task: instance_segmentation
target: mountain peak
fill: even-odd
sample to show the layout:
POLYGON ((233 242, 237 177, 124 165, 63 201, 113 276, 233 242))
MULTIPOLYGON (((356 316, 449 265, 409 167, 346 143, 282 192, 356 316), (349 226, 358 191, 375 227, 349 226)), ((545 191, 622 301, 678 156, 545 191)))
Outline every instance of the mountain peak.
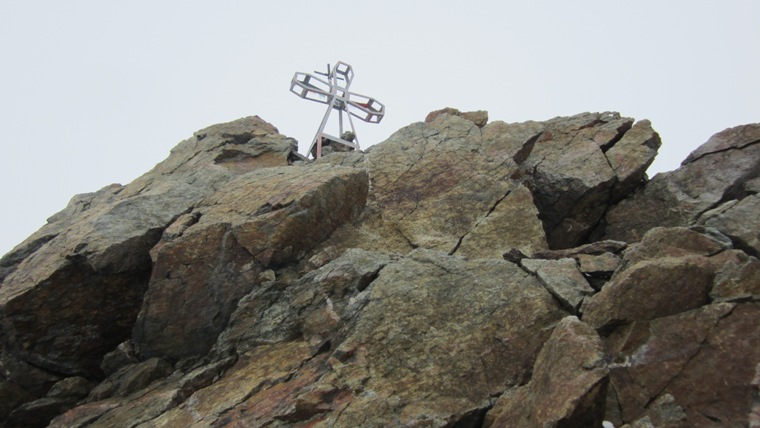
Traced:
POLYGON ((444 108, 365 151, 327 151, 313 162, 297 154, 299 144, 256 115, 206 128, 176 146, 167 159, 131 183, 77 196, 42 228, 0 260, 0 388, 5 398, 0 418, 10 426, 104 426, 398 426, 601 426, 602 421, 680 426, 747 424, 757 410, 752 382, 760 355, 760 272, 758 230, 760 151, 756 123, 725 130, 689 156, 680 169, 648 179, 646 172, 662 142, 650 123, 608 111, 520 123, 488 122, 488 113, 444 108))

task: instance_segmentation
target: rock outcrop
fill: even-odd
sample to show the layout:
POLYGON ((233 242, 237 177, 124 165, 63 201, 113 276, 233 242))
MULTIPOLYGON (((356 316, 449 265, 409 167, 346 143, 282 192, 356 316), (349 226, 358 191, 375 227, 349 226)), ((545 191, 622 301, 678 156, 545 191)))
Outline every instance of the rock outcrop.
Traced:
MULTIPOLYGON (((678 170, 659 174, 633 195, 610 209, 605 217, 604 236, 625 241, 640 240, 648 230, 654 227, 686 226, 710 221, 719 225, 721 215, 732 219, 757 206, 757 180, 760 175, 760 123, 727 129, 716 134, 686 158, 678 170), (732 214, 734 208, 740 211, 732 214)), ((758 256, 757 238, 738 231, 725 230, 726 235, 737 235, 739 245, 758 256), (746 238, 751 242, 741 242, 746 238)), ((745 216, 730 228, 735 228, 749 219, 745 216)))
POLYGON ((593 328, 574 317, 567 317, 559 323, 537 357, 531 381, 526 385, 508 390, 497 400, 493 408, 487 415, 484 427, 503 426, 556 426, 599 427, 603 422, 608 380, 608 371, 600 338, 593 328))
POLYGON ((760 125, 746 125, 723 131, 692 153, 678 170, 648 179, 645 173, 661 143, 651 124, 610 113, 587 113, 541 122, 488 122, 488 114, 446 108, 404 128, 366 151, 333 152, 312 163, 302 161, 296 143, 256 116, 206 128, 173 149, 169 157, 136 181, 77 196, 41 229, 0 260, 0 422, 8 427, 338 426, 526 427, 622 426, 744 426, 757 421, 757 368, 760 361, 760 273, 758 225, 760 178, 760 125))

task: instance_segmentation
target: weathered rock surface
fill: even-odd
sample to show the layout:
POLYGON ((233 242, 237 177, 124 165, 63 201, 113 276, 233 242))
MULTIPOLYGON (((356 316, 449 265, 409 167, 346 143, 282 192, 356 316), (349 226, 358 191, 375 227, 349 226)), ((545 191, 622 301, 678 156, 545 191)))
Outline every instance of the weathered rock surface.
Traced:
POLYGON ((104 375, 109 376, 121 368, 127 365, 139 362, 138 357, 134 348, 134 343, 130 340, 120 343, 113 351, 112 351, 104 355, 100 367, 104 375))
POLYGON ((760 217, 756 214, 760 213, 760 196, 756 195, 752 195, 741 200, 716 216, 705 221, 706 225, 720 230, 730 237, 735 246, 756 257, 760 256, 760 234, 757 233, 760 228, 760 217))
POLYGON ((296 262, 340 225, 355 218, 364 207, 367 191, 367 176, 365 171, 325 165, 307 169, 287 167, 258 170, 240 176, 228 183, 232 190, 216 192, 197 205, 194 210, 200 218, 178 238, 162 240, 153 250, 154 262, 153 274, 134 328, 135 342, 145 356, 163 356, 174 360, 206 354, 225 327, 238 301, 257 285, 258 275, 267 268, 274 268, 296 262))
MULTIPOLYGON (((727 262, 739 256, 737 252, 723 248, 709 237, 692 230, 683 228, 656 228, 649 232, 641 242, 629 248, 623 258, 624 268, 617 271, 608 284, 596 295, 584 301, 583 319, 596 328, 602 329, 636 321, 646 321, 700 307, 710 302, 710 294, 719 273, 725 270, 727 262)), ((744 285, 752 289, 753 285, 749 282, 744 285)), ((729 269, 735 274, 737 269, 729 269)))
MULTIPOLYGON (((384 266, 367 288, 359 287, 362 272, 376 271, 365 258, 366 268, 353 269, 347 261, 362 258, 361 253, 340 258, 318 270, 307 282, 289 286, 296 289, 288 298, 294 319, 282 323, 296 323, 302 334, 286 335, 274 345, 260 345, 245 353, 238 364, 242 374, 251 373, 257 380, 245 383, 229 379, 236 384, 215 383, 226 398, 207 390, 201 391, 175 410, 159 419, 154 426, 178 426, 193 422, 194 413, 204 415, 202 425, 225 424, 253 427, 272 419, 292 423, 310 420, 318 426, 376 426, 455 423, 476 413, 482 415, 489 404, 489 397, 505 388, 525 382, 538 350, 562 312, 535 279, 508 262, 496 260, 467 261, 428 250, 418 250, 407 256, 384 266), (265 349, 283 355, 276 360, 290 368, 286 370, 271 366, 273 359, 256 356, 265 349), (297 319, 297 312, 309 312, 300 305, 310 301, 313 308, 310 316, 297 319), (532 332, 527 326, 541 326, 532 332), (320 349, 308 343, 321 343, 320 349)), ((281 314, 288 309, 285 305, 274 304, 274 311, 281 314)), ((247 314, 257 320, 259 315, 252 312, 247 314)), ((256 337, 245 337, 256 344, 256 337)))
POLYGON ((751 324, 757 323, 760 309, 755 294, 760 282, 760 269, 755 258, 729 247, 712 231, 698 232, 699 228, 654 228, 640 242, 629 247, 623 254, 624 267, 618 270, 600 292, 583 303, 583 320, 605 333, 606 352, 611 356, 610 378, 615 409, 621 416, 616 422, 630 422, 632 426, 659 426, 680 427, 703 426, 739 426, 746 424, 753 367, 760 358, 760 335, 751 324), (661 407, 667 396, 669 405, 661 407), (733 368, 724 372, 720 366, 733 368))
POLYGON ((97 401, 112 397, 123 397, 140 390, 151 384, 155 380, 160 379, 169 375, 174 371, 172 366, 164 360, 154 357, 142 362, 129 365, 122 368, 107 378, 96 387, 88 394, 87 401, 97 401))
POLYGON ((583 300, 587 296, 592 295, 595 291, 580 272, 576 261, 567 257, 566 259, 554 260, 526 259, 521 262, 522 266, 528 270, 535 273, 541 282, 553 296, 555 296, 568 311, 573 314, 577 314, 583 300))
POLYGON ((425 119, 425 122, 429 123, 442 114, 448 114, 462 117, 472 122, 480 128, 484 127, 488 122, 488 113, 484 110, 469 112, 462 112, 454 108, 449 107, 434 111, 428 114, 425 119))
POLYGON ((149 252, 160 239, 164 230, 200 201, 237 175, 256 168, 287 164, 295 141, 277 133, 276 128, 256 117, 206 128, 176 147, 168 158, 153 169, 127 186, 113 185, 94 193, 74 197, 67 208, 50 218, 49 223, 2 259, 2 285, 0 289, 0 341, 3 350, 2 363, 16 373, 6 375, 20 388, 38 396, 58 379, 74 375, 98 378, 102 356, 129 337, 151 276, 152 264, 149 252), (36 384, 30 372, 41 369, 52 377, 47 385, 36 384), (36 369, 23 368, 28 364, 36 369))
POLYGON ((722 131, 691 155, 679 170, 647 180, 645 173, 661 142, 650 123, 610 113, 587 113, 541 122, 509 123, 488 120, 487 112, 462 112, 447 107, 403 129, 366 151, 332 152, 310 163, 294 153, 296 143, 256 116, 206 128, 176 147, 165 161, 133 182, 78 196, 40 230, 0 261, 0 426, 51 426, 55 427, 296 426, 380 427, 599 426, 606 419, 618 426, 746 426, 757 416, 756 368, 760 360, 760 263, 758 256, 758 124, 722 131))
POLYGON ((543 226, 538 216, 538 211, 535 206, 531 192, 524 186, 520 185, 505 196, 483 219, 478 222, 473 230, 462 238, 461 243, 456 250, 456 254, 471 258, 498 258, 502 255, 504 248, 504 238, 508 238, 511 246, 527 254, 548 248, 544 234, 543 226), (494 237, 502 237, 502 239, 494 239, 494 237))
POLYGON ((752 396, 752 401, 750 413, 749 418, 749 427, 752 428, 760 427, 760 363, 756 366, 755 376, 751 384, 753 389, 752 396))
POLYGON ((609 204, 640 184, 643 177, 642 171, 653 161, 660 144, 659 136, 652 130, 648 122, 642 122, 632 129, 633 121, 613 113, 577 115, 569 123, 565 118, 551 121, 536 139, 525 161, 525 167, 530 169, 534 178, 535 197, 544 222, 550 248, 568 248, 583 243, 604 214, 609 204))
POLYGON ((604 409, 607 386, 607 368, 600 338, 592 328, 574 317, 567 317, 560 322, 542 349, 536 361, 531 380, 527 385, 508 390, 499 398, 491 411, 487 415, 484 427, 600 427, 604 419, 604 409))
MULTIPOLYGON (((629 242, 639 240, 652 227, 690 226, 695 225, 702 214, 732 200, 743 200, 750 191, 746 184, 760 176, 760 124, 751 124, 727 129, 715 135, 689 156, 678 170, 657 175, 632 197, 621 201, 606 214, 603 229, 597 232, 602 236, 629 242)), ((746 220, 757 220, 757 215, 750 215, 746 220)))
POLYGON ((480 128, 471 121, 456 115, 443 112, 430 119, 429 123, 416 123, 400 130, 383 143, 370 148, 364 157, 354 154, 343 156, 339 154, 323 161, 342 165, 350 164, 368 171, 371 189, 368 205, 359 224, 346 226, 334 235, 335 245, 403 253, 419 247, 476 257, 500 255, 514 247, 530 253, 551 248, 570 248, 584 243, 604 214, 616 188, 632 189, 631 178, 640 186, 642 178, 630 172, 652 163, 659 142, 646 122, 632 130, 633 119, 622 118, 616 113, 589 113, 547 121, 511 124, 495 121, 480 128), (639 149, 621 149, 617 155, 618 175, 605 154, 619 143, 639 149), (641 147, 650 147, 644 157, 641 147))

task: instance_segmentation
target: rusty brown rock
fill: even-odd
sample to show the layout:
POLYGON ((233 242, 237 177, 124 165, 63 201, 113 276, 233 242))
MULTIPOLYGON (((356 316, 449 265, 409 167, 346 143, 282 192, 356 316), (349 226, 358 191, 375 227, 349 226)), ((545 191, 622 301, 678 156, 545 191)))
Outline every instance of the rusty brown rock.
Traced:
POLYGON ((486 416, 484 427, 588 427, 601 426, 604 416, 604 406, 607 384, 607 370, 600 338, 592 328, 575 317, 567 317, 559 323, 539 354, 533 369, 533 376, 527 385, 508 390, 498 400, 486 416))
POLYGON ((760 363, 758 363, 755 372, 755 376, 751 382, 752 392, 752 399, 750 412, 749 417, 749 428, 755 428, 760 427, 760 363))
POLYGON ((586 299, 582 308, 583 320, 598 329, 607 328, 623 323, 649 320, 697 308, 709 302, 709 294, 715 274, 712 264, 707 257, 693 256, 685 256, 643 261, 635 264, 614 277, 610 281, 599 293, 586 299))
POLYGON ((140 390, 146 387, 156 380, 166 377, 174 371, 172 366, 164 360, 157 358, 150 358, 148 360, 123 367, 103 381, 96 387, 90 391, 86 401, 98 401, 112 397, 123 397, 140 390))
POLYGON ((255 393, 225 414, 217 421, 217 425, 248 426, 264 426, 271 423, 287 425, 295 425, 299 423, 304 423, 314 426, 318 426, 330 416, 339 413, 349 405, 354 397, 353 393, 347 389, 322 385, 318 382, 326 369, 325 362, 326 356, 322 355, 306 363, 295 372, 293 376, 270 387, 266 387, 255 393))
POLYGON ((512 173, 509 164, 488 163, 480 149, 482 142, 481 132, 473 123, 458 116, 447 116, 431 123, 418 123, 399 130, 384 143, 371 148, 367 155, 366 165, 370 176, 372 190, 369 199, 370 211, 365 212, 366 219, 360 225, 360 233, 378 235, 383 240, 371 246, 372 240, 362 239, 361 247, 373 250, 389 249, 403 253, 415 247, 429 248, 447 252, 454 252, 460 240, 510 191, 510 184, 499 179, 512 173), (399 235, 404 247, 390 246, 389 238, 399 235))
POLYGON ((472 122, 481 129, 488 123, 488 112, 483 110, 468 112, 462 112, 457 109, 448 107, 442 109, 430 112, 425 118, 425 122, 429 123, 442 114, 446 114, 460 116, 472 122))
POLYGON ((686 159, 682 162, 682 165, 690 164, 708 155, 744 148, 760 142, 760 124, 747 125, 729 128, 713 135, 708 141, 689 154, 686 159))
MULTIPOLYGON (((263 318, 285 320, 287 311, 305 341, 294 339, 313 352, 323 352, 282 381, 267 385, 240 402, 220 400, 218 395, 227 388, 227 376, 210 387, 198 392, 183 405, 159 418, 156 426, 191 423, 193 415, 211 423, 255 424, 273 420, 291 423, 308 421, 316 426, 387 426, 395 423, 443 425, 482 418, 491 396, 526 381, 537 354, 552 327, 564 314, 537 280, 512 264, 502 260, 466 260, 428 250, 417 250, 408 256, 390 261, 382 268, 371 260, 372 253, 351 249, 352 254, 345 255, 308 274, 300 281, 285 288, 274 305, 265 299, 245 301, 249 309, 236 314, 238 324, 246 317, 254 321, 262 318, 252 307, 272 308, 263 318), (325 345, 318 349, 311 343, 316 336, 325 345), (539 332, 529 330, 528 326, 543 325, 539 332), (468 377, 467 388, 462 388, 461 377, 468 377), (224 402, 227 410, 212 410, 224 402)), ((245 354, 283 345, 260 345, 245 354)))
POLYGON ((751 382, 754 375, 754 366, 760 359, 760 336, 757 326, 760 321, 760 307, 755 303, 744 303, 737 306, 730 314, 720 321, 714 330, 710 332, 702 349, 689 363, 682 372, 664 391, 673 395, 687 415, 690 426, 706 426, 717 422, 727 426, 747 424, 750 407, 751 382), (705 376, 704 373, 720 373, 716 376, 705 376), (722 370, 730 366, 733 370, 722 370))
POLYGON ((392 425, 397 422, 405 425, 426 424, 442 426, 473 417, 488 405, 488 397, 524 381, 548 332, 542 328, 538 336, 528 335, 521 325, 551 325, 563 315, 549 295, 534 278, 507 261, 485 259, 468 261, 430 251, 417 250, 408 257, 385 267, 370 288, 369 300, 346 339, 335 348, 332 365, 338 379, 344 379, 344 385, 361 394, 335 419, 328 419, 326 426, 392 425))
MULTIPOLYGON (((638 243, 625 250, 623 260, 624 264, 598 294, 585 300, 583 308, 584 320, 596 328, 606 328, 635 321, 645 321, 698 308, 710 301, 710 293, 718 276, 728 261, 740 257, 727 250, 723 242, 715 239, 712 235, 698 232, 692 229, 677 228, 654 228, 638 243)), ((724 278, 734 278, 738 274, 727 270, 724 278)), ((729 287, 730 279, 726 279, 724 287, 729 287)))
MULTIPOLYGON (((448 113, 426 123, 416 123, 400 130, 383 143, 372 147, 362 159, 353 159, 351 164, 366 169, 370 177, 371 188, 368 204, 358 223, 347 225, 336 233, 330 244, 336 247, 360 247, 366 249, 404 253, 418 246, 456 254, 462 245, 477 258, 480 249, 490 257, 498 257, 495 252, 522 246, 531 253, 542 248, 544 239, 532 213, 537 212, 549 248, 564 248, 582 245, 605 211, 612 188, 619 179, 605 156, 605 152, 622 140, 634 121, 612 113, 588 113, 544 122, 515 123, 492 122, 480 129, 470 121, 448 113), (525 211, 514 210, 503 202, 508 199, 526 207, 525 211), (535 237, 525 238, 526 233, 517 226, 521 222, 528 225, 535 237), (509 221, 512 214, 520 215, 520 220, 509 221)), ((639 156, 624 157, 632 169, 641 167, 639 156)), ((639 139, 634 132, 625 143, 635 145, 639 139)), ((341 164, 349 158, 334 159, 341 164)))
POLYGON ((600 255, 594 255, 578 254, 577 259, 581 273, 591 275, 604 275, 611 274, 617 270, 621 266, 622 262, 620 257, 611 253, 605 253, 600 255))
POLYGON ((645 260, 654 260, 665 257, 679 257, 688 255, 711 256, 730 248, 723 240, 717 239, 709 233, 702 233, 695 229, 676 227, 669 228, 657 227, 649 231, 640 242, 628 248, 625 254, 625 261, 632 263, 645 260))
POLYGON ((549 247, 553 249, 560 249, 574 247, 582 243, 595 225, 590 224, 602 216, 617 178, 601 147, 609 144, 619 136, 605 133, 604 126, 609 124, 615 128, 624 129, 629 120, 621 119, 619 115, 594 113, 577 115, 570 118, 558 118, 548 122, 546 127, 536 140, 523 163, 525 168, 531 169, 535 200, 545 225, 549 247), (612 140, 601 142, 594 140, 599 136, 605 136, 612 140))
POLYGON ((674 397, 669 394, 664 394, 653 402, 649 407, 644 416, 630 423, 622 425, 621 428, 687 428, 691 427, 682 408, 676 403, 674 397))
POLYGON ((611 385, 615 390, 623 420, 631 422, 643 416, 651 402, 679 375, 694 356, 699 352, 708 335, 721 319, 727 316, 735 307, 731 304, 716 304, 650 321, 637 322, 613 334, 608 341, 609 351, 615 358, 610 366, 611 385))
POLYGON ((538 211, 534 204, 531 192, 525 186, 519 186, 511 191, 488 212, 462 240, 454 253, 470 258, 501 258, 505 251, 512 248, 528 254, 541 250, 548 249, 542 224, 538 217, 538 211))
POLYGON ((579 270, 577 263, 574 259, 567 258, 556 260, 523 260, 522 265, 530 270, 535 270, 536 276, 544 286, 563 306, 566 310, 572 314, 577 314, 580 307, 585 297, 594 294, 595 290, 593 289, 579 270))
POLYGON ((231 414, 235 408, 257 393, 285 381, 307 360, 312 356, 305 342, 283 342, 278 344, 263 345, 250 352, 241 355, 238 361, 228 370, 223 378, 211 385, 196 392, 180 405, 166 412, 150 422, 149 427, 167 427, 200 425, 211 426, 219 421, 220 426, 225 424, 218 420, 231 414))
POLYGON ((629 248, 624 258, 630 264, 623 270, 618 272, 600 293, 588 300, 584 306, 584 320, 607 332, 606 349, 613 358, 610 375, 614 392, 613 408, 620 409, 622 421, 638 427, 653 423, 657 426, 681 427, 746 424, 749 410, 744 399, 748 394, 751 375, 747 369, 758 357, 756 349, 760 334, 747 326, 760 321, 757 303, 722 303, 708 304, 710 300, 733 302, 753 301, 759 275, 757 260, 738 250, 729 250, 711 237, 686 228, 670 228, 651 230, 641 242, 629 248), (717 368, 718 363, 737 368, 728 375, 717 368), (661 406, 657 405, 667 394, 673 403, 661 406), (670 292, 657 288, 656 284, 672 287, 670 292), (663 277, 650 276, 647 272, 656 272, 663 277))

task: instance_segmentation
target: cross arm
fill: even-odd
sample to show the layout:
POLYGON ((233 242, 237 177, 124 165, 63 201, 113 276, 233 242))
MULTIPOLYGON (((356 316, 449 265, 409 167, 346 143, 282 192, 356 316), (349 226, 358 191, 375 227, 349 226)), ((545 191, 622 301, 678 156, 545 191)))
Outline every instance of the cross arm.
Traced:
POLYGON ((351 92, 349 92, 350 99, 346 100, 347 111, 353 116, 370 123, 379 123, 385 115, 385 106, 374 98, 351 92))
POLYGON ((331 90, 332 85, 329 83, 308 73, 296 72, 291 81, 290 91, 302 98, 325 104, 329 104, 332 95, 331 90))

